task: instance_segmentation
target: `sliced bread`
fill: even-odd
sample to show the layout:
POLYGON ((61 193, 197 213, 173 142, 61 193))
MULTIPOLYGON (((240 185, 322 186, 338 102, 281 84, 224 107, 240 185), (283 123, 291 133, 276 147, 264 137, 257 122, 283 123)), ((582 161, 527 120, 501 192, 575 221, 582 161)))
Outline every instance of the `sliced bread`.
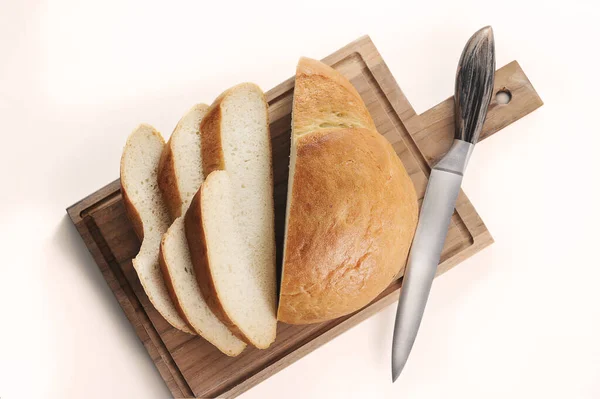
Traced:
POLYGON ((133 225, 135 232, 142 242, 139 253, 133 260, 133 264, 143 288, 151 302, 161 315, 173 326, 182 331, 193 334, 191 329, 180 315, 171 299, 159 265, 159 249, 162 236, 167 230, 171 221, 166 205, 159 190, 157 178, 159 162, 165 144, 161 135, 151 126, 142 124, 132 132, 128 139, 121 158, 120 171, 122 194, 127 214, 133 225))
POLYGON ((160 164, 158 182, 168 207, 175 220, 164 235, 161 243, 159 260, 163 274, 173 301, 179 310, 182 317, 197 333, 224 353, 230 356, 236 356, 244 350, 246 344, 234 335, 214 314, 209 308, 200 291, 192 263, 184 229, 184 216, 194 195, 198 190, 203 180, 200 133, 200 123, 209 106, 203 104, 199 104, 190 109, 179 122, 164 149, 160 164))
POLYGON ((202 157, 203 169, 206 179, 192 201, 185 217, 186 234, 198 282, 207 302, 215 314, 240 338, 258 348, 266 348, 274 341, 276 333, 276 278, 273 195, 271 152, 267 105, 264 95, 255 84, 242 84, 229 89, 216 99, 201 123, 202 157))

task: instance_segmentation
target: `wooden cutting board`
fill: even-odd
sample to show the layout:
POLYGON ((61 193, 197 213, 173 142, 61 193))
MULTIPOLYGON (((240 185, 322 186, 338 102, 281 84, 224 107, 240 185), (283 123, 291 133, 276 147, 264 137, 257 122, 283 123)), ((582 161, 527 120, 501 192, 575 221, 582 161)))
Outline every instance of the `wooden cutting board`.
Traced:
MULTIPOLYGON (((240 356, 233 358, 225 356, 201 338, 183 333, 171 327, 151 305, 140 284, 131 262, 141 245, 125 215, 118 179, 70 207, 67 211, 100 269, 174 397, 235 397, 398 299, 401 278, 389 287, 367 307, 353 314, 321 324, 294 326, 279 323, 276 342, 267 350, 259 350, 248 347, 240 356)), ((449 98, 421 115, 417 115, 398 85, 369 37, 365 36, 337 51, 323 60, 349 78, 364 99, 380 133, 390 141, 410 174, 420 199, 424 193, 431 165, 447 151, 453 138, 453 99, 449 98)), ((273 150, 274 190, 278 260, 280 266, 284 223, 290 143, 291 110, 294 81, 290 78, 267 93, 273 150)), ((541 106, 542 102, 517 62, 513 62, 496 71, 495 92, 505 90, 513 96, 507 105, 498 104, 493 97, 480 141, 541 106)), ((439 275, 492 243, 492 237, 465 194, 461 191, 449 230, 438 271, 439 275)))

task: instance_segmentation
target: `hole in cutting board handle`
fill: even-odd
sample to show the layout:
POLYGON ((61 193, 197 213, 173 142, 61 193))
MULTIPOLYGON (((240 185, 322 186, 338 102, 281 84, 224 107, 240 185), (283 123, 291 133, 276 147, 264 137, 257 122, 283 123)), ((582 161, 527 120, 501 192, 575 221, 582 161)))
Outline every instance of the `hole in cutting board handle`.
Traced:
POLYGON ((507 89, 503 88, 497 92, 495 98, 497 103, 501 105, 505 105, 509 103, 511 101, 512 97, 512 96, 511 92, 507 89))

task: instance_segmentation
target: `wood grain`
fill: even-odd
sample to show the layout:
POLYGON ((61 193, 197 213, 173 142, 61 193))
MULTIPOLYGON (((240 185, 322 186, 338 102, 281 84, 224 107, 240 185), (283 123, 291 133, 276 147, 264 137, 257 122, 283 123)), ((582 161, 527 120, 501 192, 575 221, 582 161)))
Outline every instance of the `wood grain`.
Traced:
MULTIPOLYGON (((235 397, 398 299, 401 277, 369 305, 356 313, 324 323, 302 326, 279 324, 277 340, 268 350, 247 349, 237 358, 228 358, 201 338, 182 333, 171 327, 152 306, 143 290, 131 263, 140 245, 125 214, 117 180, 68 208, 68 213, 100 269, 174 397, 235 397)), ((450 98, 418 116, 399 87, 371 40, 366 35, 322 60, 342 72, 355 86, 365 101, 380 133, 390 141, 409 172, 421 199, 430 173, 428 167, 444 154, 453 138, 453 102, 450 98)), ((276 218, 276 232, 279 265, 281 261, 289 155, 293 79, 289 79, 267 93, 273 150, 276 218)), ((493 98, 480 140, 485 139, 543 104, 518 64, 514 62, 496 71, 495 91, 502 89, 512 92, 512 101, 506 105, 497 104, 493 98)), ((493 242, 490 234, 466 196, 461 191, 451 224, 438 270, 441 274, 493 242)))

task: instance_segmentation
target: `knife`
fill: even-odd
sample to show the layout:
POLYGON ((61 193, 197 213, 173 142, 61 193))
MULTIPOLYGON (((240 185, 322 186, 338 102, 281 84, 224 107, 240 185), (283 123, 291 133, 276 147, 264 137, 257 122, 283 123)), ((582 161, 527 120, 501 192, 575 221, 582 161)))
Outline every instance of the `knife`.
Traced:
POLYGON ((392 349, 392 380, 396 381, 407 361, 419 328, 439 261, 465 170, 474 147, 481 132, 493 91, 495 64, 495 53, 492 27, 488 26, 476 32, 468 41, 461 55, 456 73, 455 96, 455 138, 449 152, 432 168, 421 209, 419 220, 402 284, 401 292, 396 315, 392 349))

